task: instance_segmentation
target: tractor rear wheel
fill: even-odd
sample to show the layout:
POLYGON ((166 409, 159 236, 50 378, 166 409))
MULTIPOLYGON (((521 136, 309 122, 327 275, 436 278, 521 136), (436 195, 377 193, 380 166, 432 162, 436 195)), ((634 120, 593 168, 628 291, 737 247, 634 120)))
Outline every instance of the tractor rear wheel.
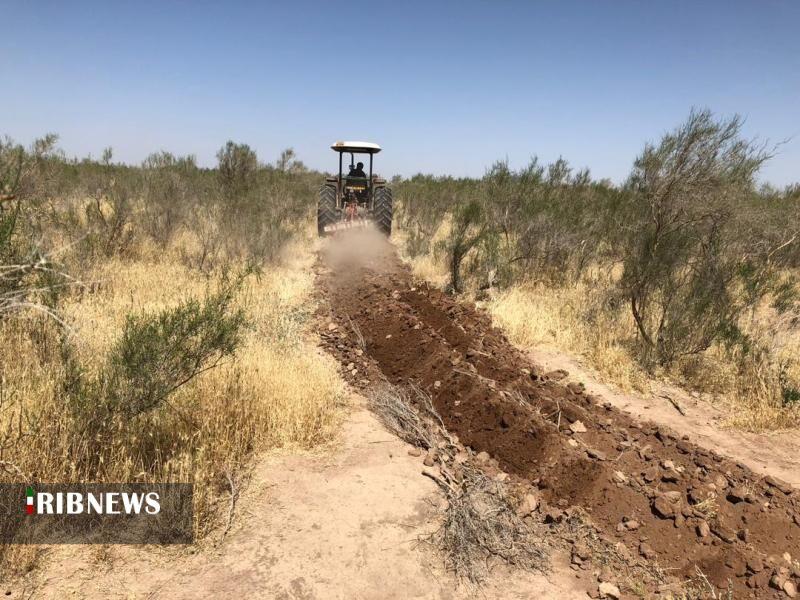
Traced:
POLYGON ((393 214, 392 199, 392 193, 390 188, 382 187, 375 190, 373 209, 373 219, 379 230, 387 236, 391 235, 393 214))
POLYGON ((318 236, 325 236, 325 227, 334 224, 338 221, 338 212, 336 206, 336 190, 333 186, 323 185, 320 189, 319 193, 317 217, 318 225, 318 236))

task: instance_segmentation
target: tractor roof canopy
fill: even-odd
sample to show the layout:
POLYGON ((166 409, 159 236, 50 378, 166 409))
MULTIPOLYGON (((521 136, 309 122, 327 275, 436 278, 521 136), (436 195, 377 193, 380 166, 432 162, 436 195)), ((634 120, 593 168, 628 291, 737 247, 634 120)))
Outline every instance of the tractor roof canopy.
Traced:
POLYGON ((335 151, 340 152, 375 154, 381 151, 381 147, 377 144, 368 142, 358 141, 337 141, 330 147, 335 151))

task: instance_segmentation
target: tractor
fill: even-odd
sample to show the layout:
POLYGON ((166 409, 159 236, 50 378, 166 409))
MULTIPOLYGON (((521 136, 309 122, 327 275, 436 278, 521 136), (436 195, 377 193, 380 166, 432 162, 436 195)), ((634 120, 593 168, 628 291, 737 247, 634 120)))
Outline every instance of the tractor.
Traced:
POLYGON ((317 219, 318 223, 318 235, 323 236, 343 229, 360 228, 373 224, 385 235, 390 235, 392 226, 392 193, 390 188, 386 186, 386 180, 373 174, 373 156, 382 150, 378 144, 356 141, 339 141, 330 146, 338 155, 338 177, 327 177, 319 192, 317 219), (355 159, 356 155, 369 155, 369 173, 363 172, 363 163, 356 164, 355 159), (343 174, 343 154, 349 154, 349 173, 343 174))

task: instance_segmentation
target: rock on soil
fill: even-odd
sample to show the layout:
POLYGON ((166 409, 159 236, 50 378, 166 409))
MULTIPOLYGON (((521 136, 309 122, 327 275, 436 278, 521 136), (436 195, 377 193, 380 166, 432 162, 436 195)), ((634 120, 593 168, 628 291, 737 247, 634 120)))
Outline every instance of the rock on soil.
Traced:
POLYGON ((578 419, 569 425, 570 430, 574 433, 586 433, 587 429, 585 425, 578 419))
POLYGON ((702 538, 707 538, 710 534, 710 527, 706 521, 700 521, 697 526, 697 534, 702 538))
POLYGON ((538 498, 533 494, 526 494, 522 500, 519 506, 517 511, 520 516, 526 516, 536 511, 538 507, 539 503, 538 498))
POLYGON ((619 599, 621 595, 619 588, 615 585, 609 582, 601 582, 598 588, 599 596, 601 598, 619 599))
POLYGON ((652 506, 653 510, 659 517, 665 519, 674 517, 675 511, 673 504, 664 496, 657 496, 654 500, 652 506))

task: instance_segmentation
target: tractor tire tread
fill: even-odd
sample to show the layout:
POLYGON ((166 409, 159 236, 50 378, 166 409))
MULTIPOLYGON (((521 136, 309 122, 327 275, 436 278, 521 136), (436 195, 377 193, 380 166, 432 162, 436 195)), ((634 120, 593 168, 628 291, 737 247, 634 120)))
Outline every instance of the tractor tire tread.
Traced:
POLYGON ((318 236, 326 236, 325 227, 334 224, 338 221, 338 212, 336 206, 336 191, 334 187, 329 185, 322 185, 319 191, 317 214, 318 236))
POLYGON ((373 219, 378 229, 387 236, 391 236, 393 213, 393 205, 391 188, 385 187, 381 187, 375 190, 375 194, 373 208, 373 219))

